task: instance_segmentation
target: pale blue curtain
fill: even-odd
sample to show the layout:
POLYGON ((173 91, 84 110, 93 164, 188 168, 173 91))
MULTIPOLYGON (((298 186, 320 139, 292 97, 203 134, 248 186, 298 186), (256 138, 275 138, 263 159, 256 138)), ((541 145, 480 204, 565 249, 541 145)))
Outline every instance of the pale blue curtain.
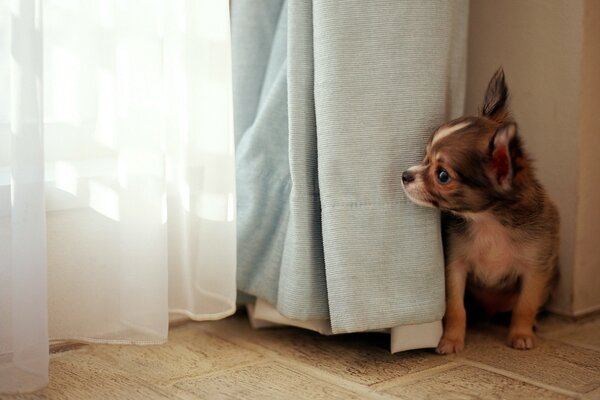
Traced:
POLYGON ((463 113, 468 2, 376 0, 322 1, 234 1, 232 5, 232 30, 238 226, 238 290, 272 304, 282 315, 295 320, 329 320, 334 334, 440 321, 444 311, 444 285, 443 258, 438 211, 417 206, 408 201, 401 188, 401 171, 421 160, 428 137, 437 124, 463 113))

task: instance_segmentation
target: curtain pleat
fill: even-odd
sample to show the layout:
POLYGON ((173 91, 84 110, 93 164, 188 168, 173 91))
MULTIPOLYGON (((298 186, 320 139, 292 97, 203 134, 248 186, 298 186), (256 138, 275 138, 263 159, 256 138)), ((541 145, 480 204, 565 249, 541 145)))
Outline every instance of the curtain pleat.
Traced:
POLYGON ((0 391, 32 391, 42 387, 48 382, 48 351, 47 276, 44 195, 43 87, 42 36, 42 6, 39 0, 14 0, 2 6, 10 8, 10 13, 3 12, 2 21, 5 28, 1 31, 13 40, 4 42, 1 48, 5 50, 10 46, 10 65, 4 65, 5 76, 10 77, 9 91, 2 91, 2 97, 8 100, 3 111, 10 115, 10 124, 5 124, 1 127, 2 151, 9 164, 0 163, 3 172, 0 195, 0 391))
POLYGON ((238 191, 238 289, 259 299, 253 309, 266 314, 281 313, 277 320, 306 321, 329 321, 332 333, 387 329, 400 326, 433 324, 437 336, 444 309, 444 274, 439 212, 416 206, 405 197, 401 187, 401 171, 421 160, 428 137, 438 124, 463 112, 468 2, 432 2, 380 0, 368 3, 358 0, 340 2, 234 2, 232 12, 232 37, 237 154, 236 164, 238 191), (261 99, 256 106, 239 99, 261 99))

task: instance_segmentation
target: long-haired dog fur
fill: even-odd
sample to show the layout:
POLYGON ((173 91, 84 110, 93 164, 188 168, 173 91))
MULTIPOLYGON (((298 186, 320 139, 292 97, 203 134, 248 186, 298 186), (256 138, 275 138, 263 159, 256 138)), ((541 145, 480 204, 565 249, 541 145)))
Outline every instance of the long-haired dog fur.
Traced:
POLYGON ((490 314, 512 311, 508 340, 509 345, 517 349, 531 349, 534 345, 533 327, 538 310, 546 301, 557 278, 559 216, 556 208, 535 176, 530 159, 525 151, 517 127, 508 110, 508 91, 501 67, 489 82, 480 114, 452 120, 435 130, 427 146, 425 157, 420 165, 412 167, 402 173, 403 187, 408 197, 417 204, 441 209, 444 216, 446 271, 446 306, 443 335, 437 348, 438 353, 445 354, 463 350, 466 326, 465 291, 490 314))

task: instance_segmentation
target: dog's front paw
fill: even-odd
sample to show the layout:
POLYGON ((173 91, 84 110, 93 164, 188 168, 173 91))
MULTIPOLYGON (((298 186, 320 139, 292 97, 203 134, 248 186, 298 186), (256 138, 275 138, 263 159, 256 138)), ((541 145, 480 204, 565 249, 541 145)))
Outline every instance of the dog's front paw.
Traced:
POLYGON ((444 336, 441 339, 435 351, 439 354, 447 354, 458 353, 463 350, 464 346, 464 337, 449 337, 444 336))
POLYGON ((533 348, 535 343, 533 333, 522 333, 510 332, 508 338, 508 343, 512 348, 522 350, 528 350, 533 348))

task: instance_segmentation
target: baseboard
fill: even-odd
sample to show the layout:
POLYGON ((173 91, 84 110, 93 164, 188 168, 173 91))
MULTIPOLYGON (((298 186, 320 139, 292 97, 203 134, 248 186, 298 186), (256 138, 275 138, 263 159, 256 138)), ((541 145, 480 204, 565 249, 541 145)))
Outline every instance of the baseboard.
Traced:
POLYGON ((596 304, 598 305, 591 306, 580 310, 575 310, 573 314, 573 316, 577 318, 591 316, 589 315, 594 314, 600 312, 600 304, 596 304))
POLYGON ((582 309, 568 312, 563 309, 559 308, 555 308, 551 306, 545 306, 543 309, 551 313, 559 315, 564 317, 577 319, 584 318, 591 316, 595 314, 600 313, 600 305, 596 305, 582 309))

